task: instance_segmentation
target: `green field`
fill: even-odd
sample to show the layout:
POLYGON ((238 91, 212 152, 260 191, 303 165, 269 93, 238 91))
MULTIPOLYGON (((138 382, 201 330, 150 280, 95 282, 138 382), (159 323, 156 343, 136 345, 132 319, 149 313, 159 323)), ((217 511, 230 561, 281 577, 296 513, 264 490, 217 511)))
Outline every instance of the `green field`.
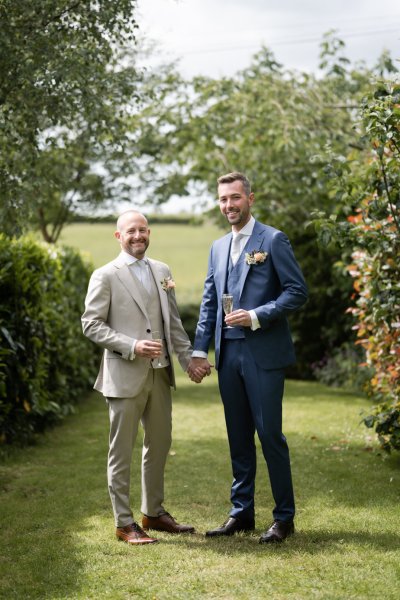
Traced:
MULTIPOLYGON (((169 264, 176 283, 176 292, 178 303, 200 303, 207 266, 208 254, 212 241, 226 232, 211 224, 203 225, 169 225, 157 224, 151 227, 150 244, 147 256, 160 260, 169 264)), ((118 242, 114 237, 115 226, 111 224, 93 224, 80 223, 67 226, 62 233, 60 242, 87 252, 90 256, 95 266, 98 267, 115 258, 120 249, 118 242)))

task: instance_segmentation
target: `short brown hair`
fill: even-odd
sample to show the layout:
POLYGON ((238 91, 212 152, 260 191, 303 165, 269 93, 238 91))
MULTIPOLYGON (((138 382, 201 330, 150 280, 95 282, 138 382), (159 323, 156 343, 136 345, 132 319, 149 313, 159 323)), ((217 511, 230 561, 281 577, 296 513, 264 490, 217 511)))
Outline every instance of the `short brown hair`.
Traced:
POLYGON ((241 181, 245 192, 248 197, 251 192, 251 186, 250 182, 247 177, 243 174, 239 172, 231 172, 218 178, 217 183, 219 185, 223 183, 232 183, 235 181, 241 181))

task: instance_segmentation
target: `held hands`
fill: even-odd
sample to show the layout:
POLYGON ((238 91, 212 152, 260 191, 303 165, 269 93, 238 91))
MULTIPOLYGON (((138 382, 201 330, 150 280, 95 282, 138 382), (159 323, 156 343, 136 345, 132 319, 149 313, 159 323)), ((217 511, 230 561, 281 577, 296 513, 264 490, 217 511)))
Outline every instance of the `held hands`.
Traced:
POLYGON ((237 309, 230 313, 225 316, 225 323, 228 325, 233 327, 238 326, 251 327, 252 323, 250 314, 248 311, 241 309, 237 309))
MULTIPOLYGON (((211 374, 211 368, 213 367, 206 358, 191 358, 187 371, 191 380, 200 384, 203 378, 211 374)), ((162 352, 162 345, 160 342, 153 340, 137 340, 135 347, 135 355, 143 358, 152 359, 160 356, 162 352)))
MULTIPOLYGON (((213 367, 206 358, 191 358, 187 371, 191 380, 200 384, 203 378, 211 374, 211 368, 213 367)), ((135 347, 135 355, 144 358, 151 359, 159 357, 162 352, 162 345, 160 342, 153 340, 137 340, 135 347)))
POLYGON ((209 376, 211 372, 211 368, 213 367, 206 358, 192 357, 190 360, 187 370, 190 379, 196 383, 201 383, 201 382, 205 376, 209 376))

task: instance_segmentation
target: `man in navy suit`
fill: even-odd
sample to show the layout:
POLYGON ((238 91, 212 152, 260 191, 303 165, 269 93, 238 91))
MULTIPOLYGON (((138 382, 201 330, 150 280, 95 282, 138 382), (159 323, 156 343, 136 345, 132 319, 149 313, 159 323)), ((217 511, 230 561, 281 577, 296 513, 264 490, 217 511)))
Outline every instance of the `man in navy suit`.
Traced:
POLYGON ((255 431, 257 431, 268 470, 275 506, 273 510, 273 523, 260 538, 260 544, 281 541, 294 532, 295 507, 288 446, 282 431, 282 400, 284 388, 284 369, 295 361, 294 349, 286 316, 306 303, 307 288, 289 241, 284 233, 255 220, 251 213, 254 197, 248 179, 242 173, 234 172, 218 178, 218 193, 220 209, 232 228, 232 232, 212 244, 191 362, 188 370, 189 374, 201 367, 206 374, 210 368, 207 357, 210 342, 215 334, 215 358, 228 435, 233 475, 231 494, 232 507, 229 517, 220 527, 207 531, 206 536, 222 536, 255 529, 254 498, 256 467, 255 431), (222 300, 223 293, 233 294, 233 311, 224 318, 222 300))

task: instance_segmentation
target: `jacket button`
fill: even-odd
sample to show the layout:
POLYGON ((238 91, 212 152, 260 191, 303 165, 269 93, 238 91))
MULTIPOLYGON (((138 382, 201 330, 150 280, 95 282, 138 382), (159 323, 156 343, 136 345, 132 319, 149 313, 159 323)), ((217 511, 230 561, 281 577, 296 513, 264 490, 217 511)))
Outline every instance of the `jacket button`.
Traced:
POLYGON ((151 330, 149 329, 146 330, 147 333, 151 333, 151 330))

